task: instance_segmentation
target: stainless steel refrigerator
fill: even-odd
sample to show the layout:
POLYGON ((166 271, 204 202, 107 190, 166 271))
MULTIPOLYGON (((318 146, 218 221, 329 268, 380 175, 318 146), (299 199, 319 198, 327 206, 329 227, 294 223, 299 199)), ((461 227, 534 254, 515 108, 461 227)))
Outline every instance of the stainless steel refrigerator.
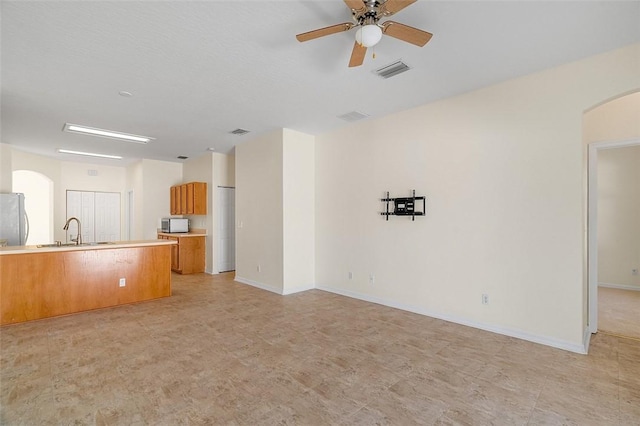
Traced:
POLYGON ((25 199, 23 193, 0 193, 0 245, 17 246, 21 246, 25 245, 28 237, 28 218, 25 210, 24 203, 25 199))

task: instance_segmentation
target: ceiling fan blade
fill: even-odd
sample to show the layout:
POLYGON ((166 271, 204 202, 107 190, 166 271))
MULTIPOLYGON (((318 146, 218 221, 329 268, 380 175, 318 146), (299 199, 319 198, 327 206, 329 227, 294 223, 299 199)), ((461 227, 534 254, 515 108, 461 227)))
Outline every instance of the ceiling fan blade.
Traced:
POLYGON ((354 44, 354 46, 350 60, 349 67, 356 67, 362 65, 366 54, 367 48, 356 41, 354 44))
POLYGON ((343 0, 347 6, 348 7, 353 11, 358 11, 364 8, 364 2, 361 0, 343 0))
POLYGON ((428 32, 412 27, 392 21, 387 21, 382 24, 384 34, 388 35, 395 38, 415 45, 421 47, 425 45, 431 38, 432 34, 428 32))
POLYGON ((350 30, 356 24, 350 23, 343 23, 323 28, 307 32, 296 35, 297 41, 303 42, 325 36, 341 32, 350 30))
POLYGON ((388 1, 381 6, 381 10, 384 16, 389 16, 394 14, 405 8, 410 5, 416 2, 418 0, 386 0, 388 1))

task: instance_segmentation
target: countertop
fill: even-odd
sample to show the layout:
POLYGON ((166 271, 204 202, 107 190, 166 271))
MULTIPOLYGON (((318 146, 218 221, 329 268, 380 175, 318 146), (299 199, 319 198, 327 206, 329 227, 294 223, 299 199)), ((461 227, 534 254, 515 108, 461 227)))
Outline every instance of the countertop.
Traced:
POLYGON ((119 241, 99 244, 97 243, 86 243, 79 246, 75 245, 67 246, 45 247, 38 247, 37 245, 19 246, 12 246, 0 247, 0 255, 17 254, 24 254, 68 251, 93 250, 125 248, 164 245, 170 245, 177 244, 177 242, 172 240, 162 240, 143 240, 119 241))
POLYGON ((195 229, 191 229, 188 233, 168 233, 162 232, 159 228, 157 231, 158 236, 175 237, 198 237, 207 236, 206 231, 206 229, 201 229, 193 228, 195 229))

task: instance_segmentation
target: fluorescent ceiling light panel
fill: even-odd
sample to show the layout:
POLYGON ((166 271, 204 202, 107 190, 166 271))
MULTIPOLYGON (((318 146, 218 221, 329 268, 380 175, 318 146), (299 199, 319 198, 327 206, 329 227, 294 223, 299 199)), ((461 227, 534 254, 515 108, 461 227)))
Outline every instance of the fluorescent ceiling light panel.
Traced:
POLYGON ((78 155, 94 157, 106 158, 113 159, 122 159, 122 157, 120 156, 104 154, 85 152, 62 149, 60 149, 56 150, 60 153, 78 155))
POLYGON ((92 135, 109 138, 131 142, 145 144, 154 139, 150 137, 130 134, 107 130, 88 127, 69 123, 66 122, 63 130, 67 132, 92 135))

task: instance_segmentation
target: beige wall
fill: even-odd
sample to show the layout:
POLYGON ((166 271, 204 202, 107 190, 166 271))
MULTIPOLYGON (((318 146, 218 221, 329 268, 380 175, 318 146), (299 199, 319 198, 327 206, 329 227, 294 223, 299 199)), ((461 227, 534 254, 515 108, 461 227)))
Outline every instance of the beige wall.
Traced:
POLYGON ((236 279, 254 285, 279 293, 283 293, 283 146, 283 131, 279 130, 237 145, 235 158, 236 205, 236 279))
POLYGON ((130 224, 131 228, 129 231, 131 240, 143 240, 144 230, 144 216, 143 212, 144 208, 143 187, 143 167, 142 160, 126 167, 127 181, 127 189, 125 208, 129 209, 128 202, 128 192, 133 190, 133 215, 130 219, 130 224))
POLYGON ((315 192, 314 137, 306 134, 288 129, 283 129, 283 136, 283 247, 283 293, 287 294, 315 287, 315 192))
POLYGON ((12 170, 30 170, 43 174, 52 180, 54 189, 54 211, 53 224, 55 240, 66 240, 63 228, 66 218, 66 190, 117 192, 121 194, 121 238, 126 239, 126 226, 127 192, 134 189, 134 198, 133 239, 157 239, 156 231, 160 224, 160 218, 169 215, 169 186, 181 181, 182 173, 182 164, 162 161, 144 160, 129 166, 112 166, 80 162, 60 161, 10 148, 12 170), (97 175, 90 176, 88 170, 96 171, 97 175))
POLYGON ((142 164, 142 197, 143 201, 142 214, 142 239, 157 239, 157 229, 161 227, 161 218, 170 216, 170 187, 182 181, 183 165, 180 163, 143 159, 142 164))
POLYGON ((316 285, 330 290, 580 352, 586 327, 583 271, 584 231, 582 112, 607 99, 640 88, 640 45, 635 45, 379 119, 371 119, 316 138, 316 285), (384 207, 379 200, 388 189, 392 196, 407 196, 412 189, 427 197, 427 215, 412 222, 404 217, 390 217, 388 222, 378 214, 384 207), (489 305, 481 305, 481 294, 489 294, 489 305), (369 274, 375 274, 375 284, 369 284, 369 274))
POLYGON ((619 141, 640 138, 640 92, 636 92, 615 99, 598 106, 590 110, 584 114, 584 141, 588 144, 593 142, 614 141, 619 141))
POLYGON ((604 285, 626 288, 632 288, 640 290, 640 275, 632 275, 632 269, 640 270, 640 146, 600 150, 598 154, 598 282, 604 285))
POLYGON ((11 148, 9 145, 0 143, 0 193, 8 193, 12 192, 12 161, 11 148))

